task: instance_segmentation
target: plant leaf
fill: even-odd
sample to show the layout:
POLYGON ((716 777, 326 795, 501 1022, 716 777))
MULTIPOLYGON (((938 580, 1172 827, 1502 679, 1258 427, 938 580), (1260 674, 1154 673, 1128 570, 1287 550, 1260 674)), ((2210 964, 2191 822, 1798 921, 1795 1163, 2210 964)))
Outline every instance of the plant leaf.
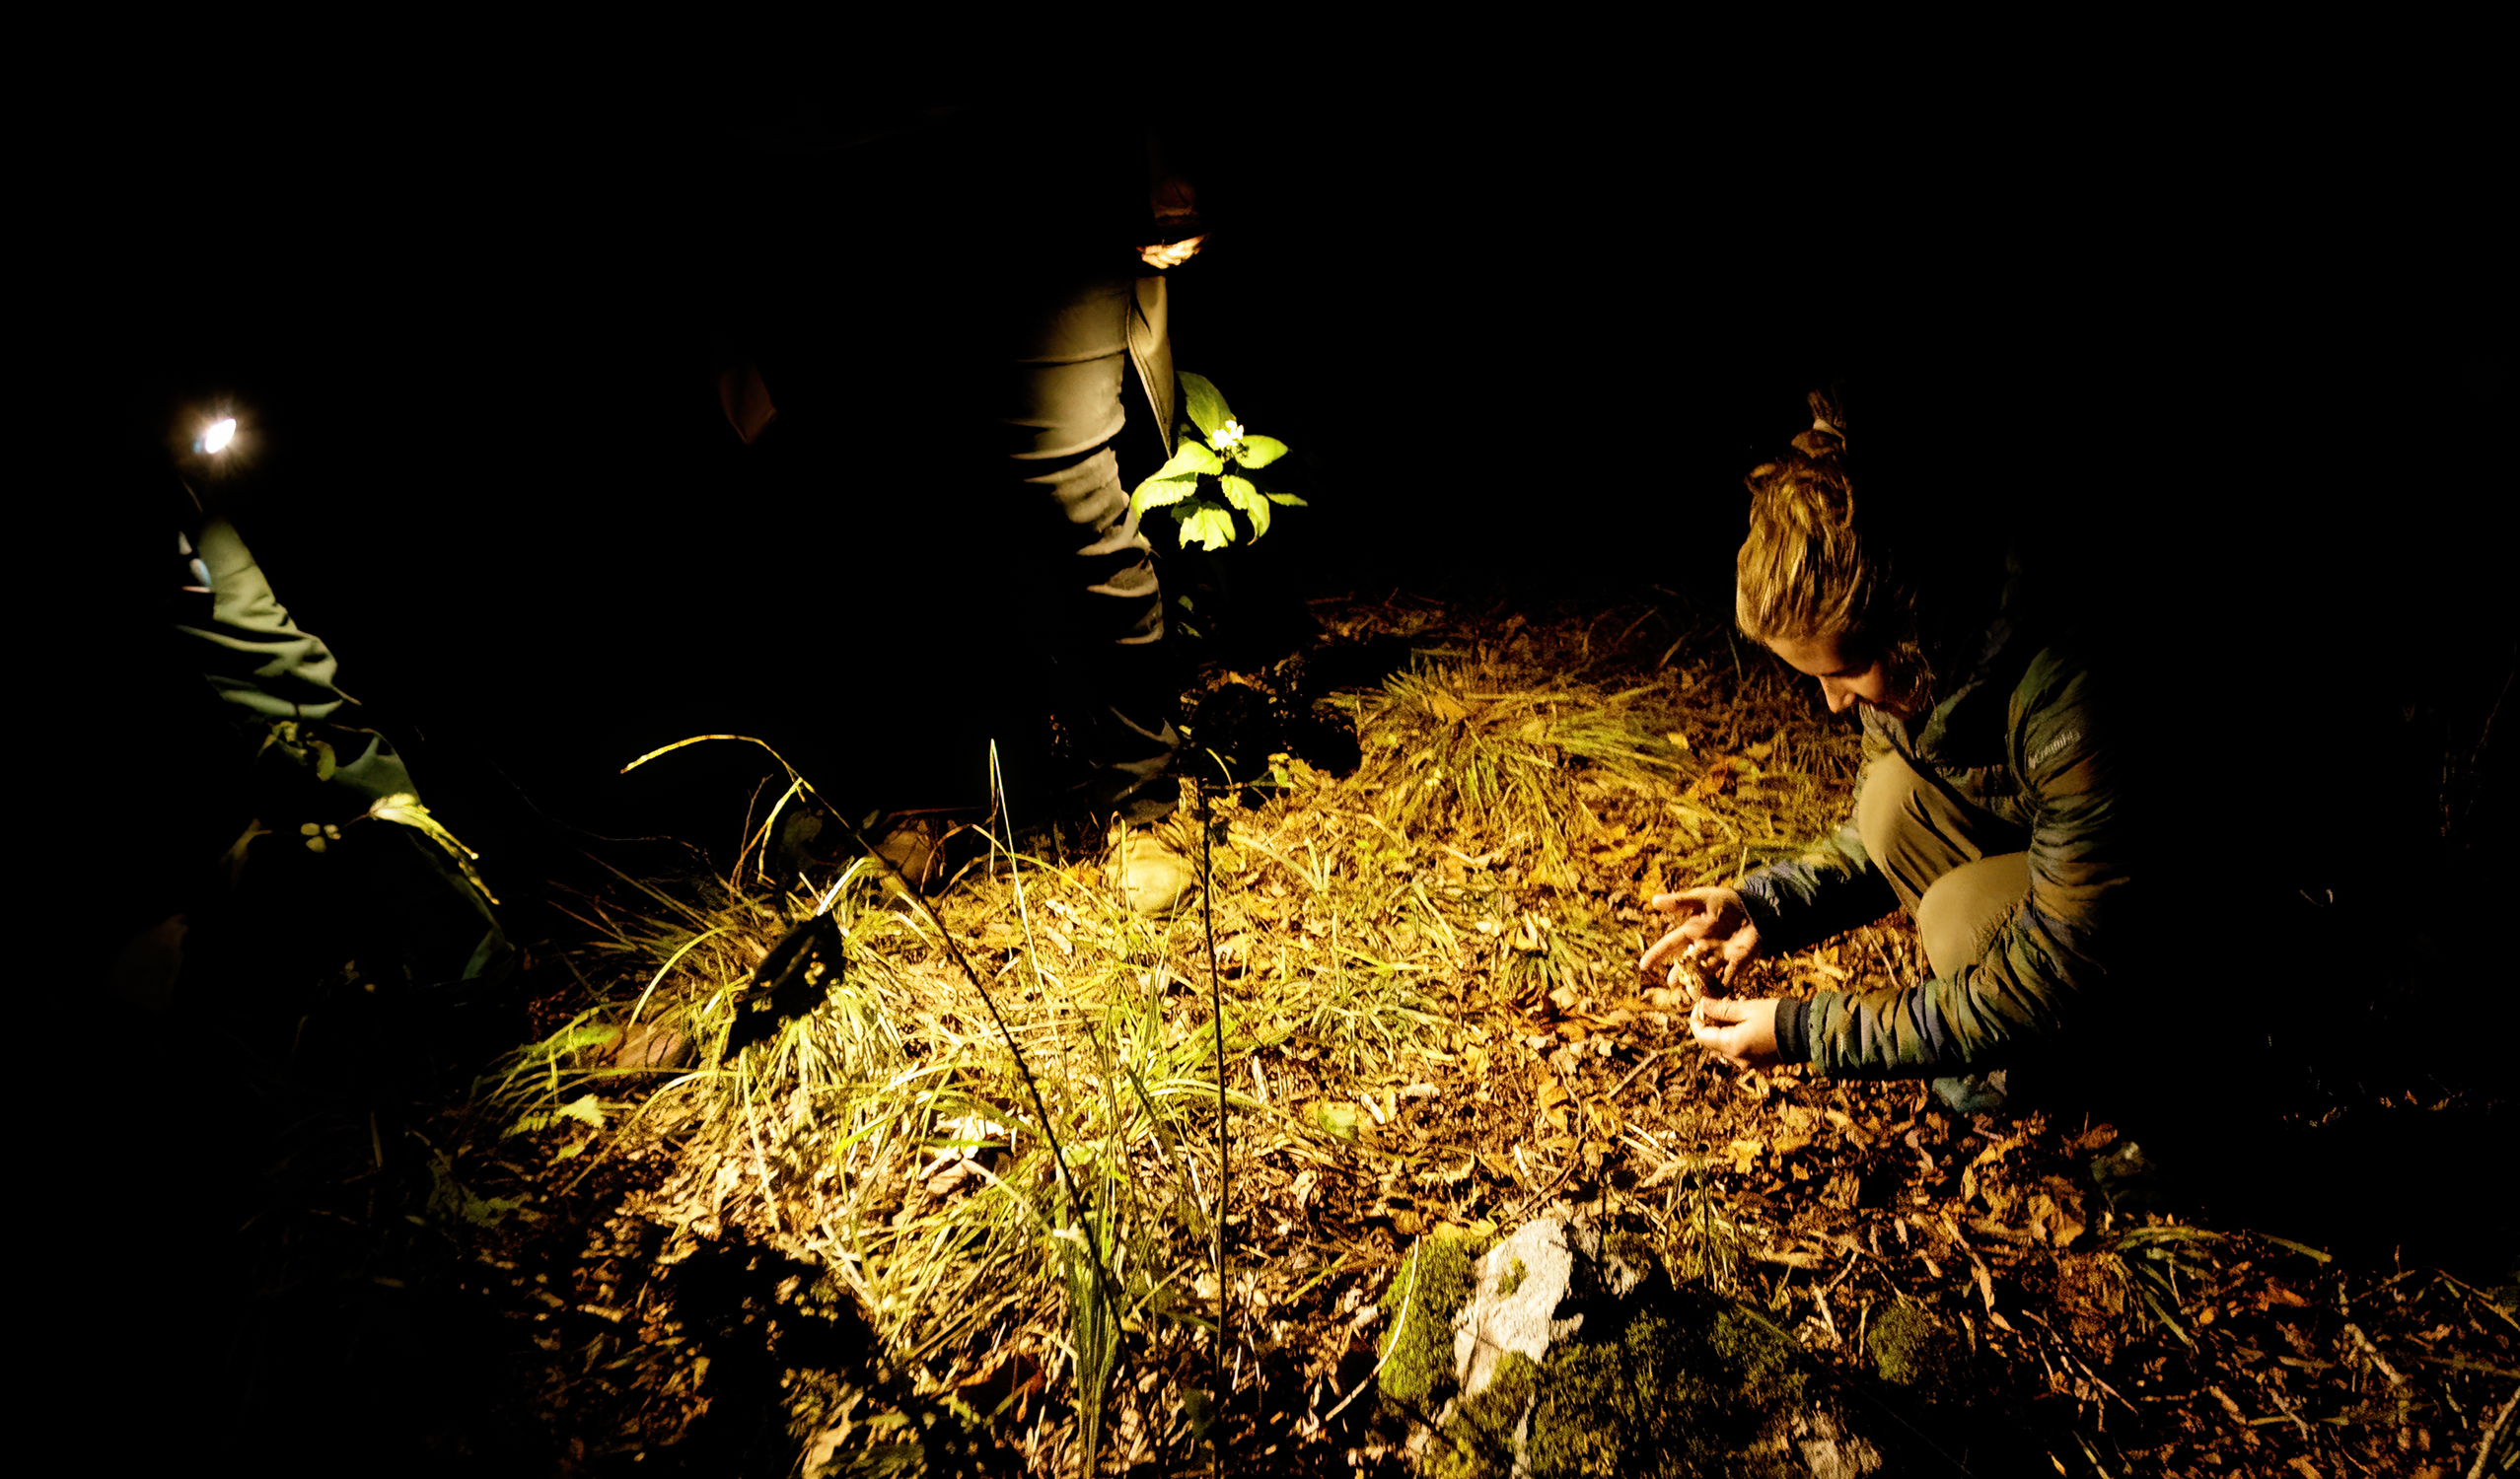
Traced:
POLYGON ((1289 449, 1280 439, 1265 436, 1250 435, 1245 437, 1235 453, 1236 460, 1246 467, 1256 469, 1263 467, 1285 456, 1289 449))
POLYGON ((1248 479, 1228 473, 1220 478, 1223 494, 1228 504, 1246 514, 1252 520, 1255 543, 1265 534, 1269 528, 1272 511, 1268 502, 1248 479))
POLYGON ((1270 502, 1283 506, 1298 507, 1309 507, 1307 501, 1297 495, 1272 492, 1265 495, 1270 502))
POLYGON ((1173 478, 1197 473, 1216 475, 1223 471, 1224 463, 1212 449, 1200 442, 1185 441, 1164 466, 1152 476, 1159 478, 1173 478))
POLYGON ((1211 382, 1204 377, 1181 371, 1177 376, 1183 389, 1186 412, 1203 436, 1212 436, 1229 420, 1233 418, 1224 398, 1211 382))
POLYGON ((1232 542, 1236 532, 1230 512, 1223 507, 1202 502, 1183 510, 1177 510, 1181 541, 1186 547, 1194 543, 1208 550, 1221 549, 1232 542))
POLYGON ((1195 476, 1172 477, 1149 477, 1140 484, 1130 498, 1130 513, 1139 516, 1149 509, 1172 505, 1191 496, 1196 490, 1197 481, 1195 476))

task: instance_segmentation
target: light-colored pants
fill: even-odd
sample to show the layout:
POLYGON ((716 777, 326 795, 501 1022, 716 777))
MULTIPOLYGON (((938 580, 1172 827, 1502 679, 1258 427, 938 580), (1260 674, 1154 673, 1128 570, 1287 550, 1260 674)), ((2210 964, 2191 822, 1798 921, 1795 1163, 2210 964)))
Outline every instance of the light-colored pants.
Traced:
POLYGON ((1964 805, 1922 777, 1895 753, 1871 761, 1863 781, 1855 822, 1867 853, 1913 918, 1934 975, 1946 977, 1980 958, 2028 900, 2028 830, 1964 805))

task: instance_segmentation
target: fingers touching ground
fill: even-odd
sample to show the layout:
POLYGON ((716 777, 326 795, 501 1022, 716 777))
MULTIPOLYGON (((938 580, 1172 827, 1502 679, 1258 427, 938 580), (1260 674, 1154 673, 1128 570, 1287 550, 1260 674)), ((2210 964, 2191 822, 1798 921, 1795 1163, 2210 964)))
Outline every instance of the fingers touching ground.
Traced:
POLYGON ((1640 956, 1639 969, 1649 974, 1661 971, 1666 985, 1675 989, 1689 984, 1684 973, 1692 968, 1712 968, 1719 964, 1726 984, 1738 966, 1752 957, 1759 948, 1759 934, 1742 908, 1739 894, 1730 888, 1706 887, 1656 895, 1650 902, 1655 911, 1679 916, 1679 922, 1640 956))

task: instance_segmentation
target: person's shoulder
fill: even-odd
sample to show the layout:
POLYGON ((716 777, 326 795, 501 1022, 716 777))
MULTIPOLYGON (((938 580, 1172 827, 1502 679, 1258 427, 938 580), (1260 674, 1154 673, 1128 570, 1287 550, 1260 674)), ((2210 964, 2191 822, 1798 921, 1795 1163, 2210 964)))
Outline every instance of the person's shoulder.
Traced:
POLYGON ((2111 688, 2120 664, 2118 637, 2103 625, 2078 622, 2048 634, 2026 665, 2013 690, 2012 709, 2017 725, 2039 715, 2094 707, 2111 688))

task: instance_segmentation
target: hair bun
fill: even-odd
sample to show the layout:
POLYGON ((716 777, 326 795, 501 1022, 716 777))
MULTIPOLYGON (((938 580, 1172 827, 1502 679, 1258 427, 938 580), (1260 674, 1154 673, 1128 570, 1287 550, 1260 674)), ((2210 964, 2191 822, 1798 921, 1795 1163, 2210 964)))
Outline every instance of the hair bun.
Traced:
POLYGON ((1815 427, 1798 434, 1789 444, 1811 460, 1824 462, 1843 462, 1847 457, 1843 436, 1836 431, 1815 427))
POLYGON ((1833 382, 1827 388, 1811 390, 1807 396, 1807 403, 1815 421, 1825 423, 1838 434, 1841 442, 1848 429, 1843 382, 1833 382))

